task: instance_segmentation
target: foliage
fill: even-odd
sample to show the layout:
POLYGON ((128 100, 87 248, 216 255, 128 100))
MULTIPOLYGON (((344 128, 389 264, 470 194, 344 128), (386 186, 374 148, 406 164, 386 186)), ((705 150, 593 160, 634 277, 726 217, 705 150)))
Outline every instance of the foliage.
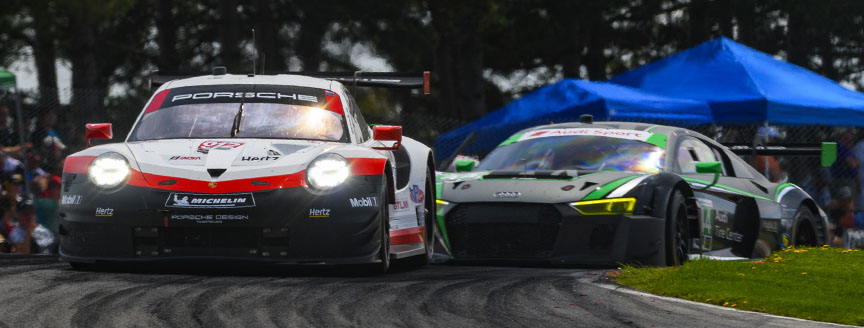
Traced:
POLYGON ((71 107, 76 117, 104 116, 109 87, 128 88, 131 101, 147 94, 146 77, 156 69, 166 72, 208 72, 213 65, 226 65, 233 74, 251 72, 255 45, 261 50, 257 65, 269 73, 303 70, 351 71, 365 66, 356 49, 366 49, 396 71, 434 71, 432 97, 413 97, 403 92, 361 92, 362 102, 379 104, 369 112, 378 117, 399 117, 398 108, 465 121, 479 117, 523 93, 563 77, 600 80, 689 47, 722 34, 832 78, 860 88, 862 84, 861 62, 864 58, 864 2, 853 0, 626 0, 527 0, 523 1, 387 0, 364 2, 345 0, 312 1, 290 0, 205 0, 195 1, 147 0, 6 0, 0 4, 0 68, 31 54, 36 59, 42 97, 55 104, 55 63, 57 59, 71 63, 75 90, 71 107), (250 31, 255 27, 258 41, 253 46, 250 31))

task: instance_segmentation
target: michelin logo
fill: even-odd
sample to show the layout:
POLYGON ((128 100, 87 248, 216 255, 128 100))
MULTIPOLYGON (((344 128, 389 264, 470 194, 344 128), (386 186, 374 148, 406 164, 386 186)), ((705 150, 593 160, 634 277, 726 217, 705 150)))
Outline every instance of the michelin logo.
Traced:
POLYGON ((378 202, 377 197, 373 197, 369 196, 371 197, 354 198, 350 198, 349 201, 351 205, 352 208, 365 207, 376 207, 378 206, 378 202))
POLYGON ((196 208, 230 208, 251 207, 255 207, 255 202, 251 193, 233 194, 197 194, 175 193, 171 193, 166 201, 165 207, 196 208))

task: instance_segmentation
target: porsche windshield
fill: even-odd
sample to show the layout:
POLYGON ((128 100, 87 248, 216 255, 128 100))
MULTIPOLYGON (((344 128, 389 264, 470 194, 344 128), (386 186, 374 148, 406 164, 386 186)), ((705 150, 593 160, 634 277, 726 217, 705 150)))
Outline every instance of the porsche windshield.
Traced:
POLYGON ((606 170, 657 173, 663 169, 664 165, 665 149, 643 141, 599 136, 575 135, 577 136, 559 136, 528 139, 500 147, 491 152, 478 166, 478 170, 498 170, 519 171, 542 170, 584 170, 599 171, 606 170))
POLYGON ((163 91, 164 95, 157 94, 131 133, 129 141, 188 138, 272 138, 301 139, 348 142, 348 135, 340 105, 337 112, 326 109, 327 100, 340 101, 334 92, 319 89, 277 86, 257 86, 251 92, 252 86, 201 86, 181 88, 163 91), (241 103, 243 104, 242 116, 240 115, 241 103))

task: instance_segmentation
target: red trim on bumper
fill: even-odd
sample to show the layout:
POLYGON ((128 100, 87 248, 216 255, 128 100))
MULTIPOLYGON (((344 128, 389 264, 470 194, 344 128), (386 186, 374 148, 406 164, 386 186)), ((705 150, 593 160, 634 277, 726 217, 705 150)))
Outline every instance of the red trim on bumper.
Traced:
POLYGON ((85 174, 88 172, 88 168, 90 164, 96 156, 68 156, 64 162, 63 171, 64 173, 81 174, 85 174))
POLYGON ((390 241, 391 245, 403 244, 420 243, 424 242, 425 235, 425 231, 424 227, 415 227, 406 229, 392 230, 390 232, 390 241))
MULTIPOLYGON (((305 169, 291 174, 222 181, 209 181, 197 180, 147 173, 132 169, 127 184, 135 186, 167 190, 201 193, 228 193, 258 191, 306 186, 305 175, 305 169), (166 184, 172 180, 176 180, 173 184, 166 184)), ((383 173, 387 158, 348 158, 353 175, 379 175, 383 173)), ((88 168, 95 156, 70 156, 65 159, 63 173, 87 174, 88 168)))
POLYGON ((383 174, 385 165, 388 159, 385 158, 348 158, 352 170, 352 174, 357 175, 379 175, 383 174))
POLYGON ((305 185, 305 171, 285 175, 269 176, 216 182, 196 180, 145 173, 132 169, 127 185, 159 189, 198 193, 228 193, 271 190, 273 189, 297 187, 305 185), (175 184, 165 185, 160 185, 160 182, 176 180, 175 184), (251 183, 255 180, 255 184, 251 183))

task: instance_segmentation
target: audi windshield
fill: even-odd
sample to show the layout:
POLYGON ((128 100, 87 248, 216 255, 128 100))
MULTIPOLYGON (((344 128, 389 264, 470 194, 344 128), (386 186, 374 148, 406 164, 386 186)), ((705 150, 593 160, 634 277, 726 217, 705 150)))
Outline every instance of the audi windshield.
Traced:
POLYGON ((650 143, 648 139, 652 134, 641 131, 598 129, 556 129, 550 130, 531 131, 523 135, 514 136, 504 145, 497 148, 484 158, 478 166, 479 170, 527 171, 536 170, 581 170, 600 171, 605 170, 659 173, 664 167, 665 150, 657 145, 650 143))

